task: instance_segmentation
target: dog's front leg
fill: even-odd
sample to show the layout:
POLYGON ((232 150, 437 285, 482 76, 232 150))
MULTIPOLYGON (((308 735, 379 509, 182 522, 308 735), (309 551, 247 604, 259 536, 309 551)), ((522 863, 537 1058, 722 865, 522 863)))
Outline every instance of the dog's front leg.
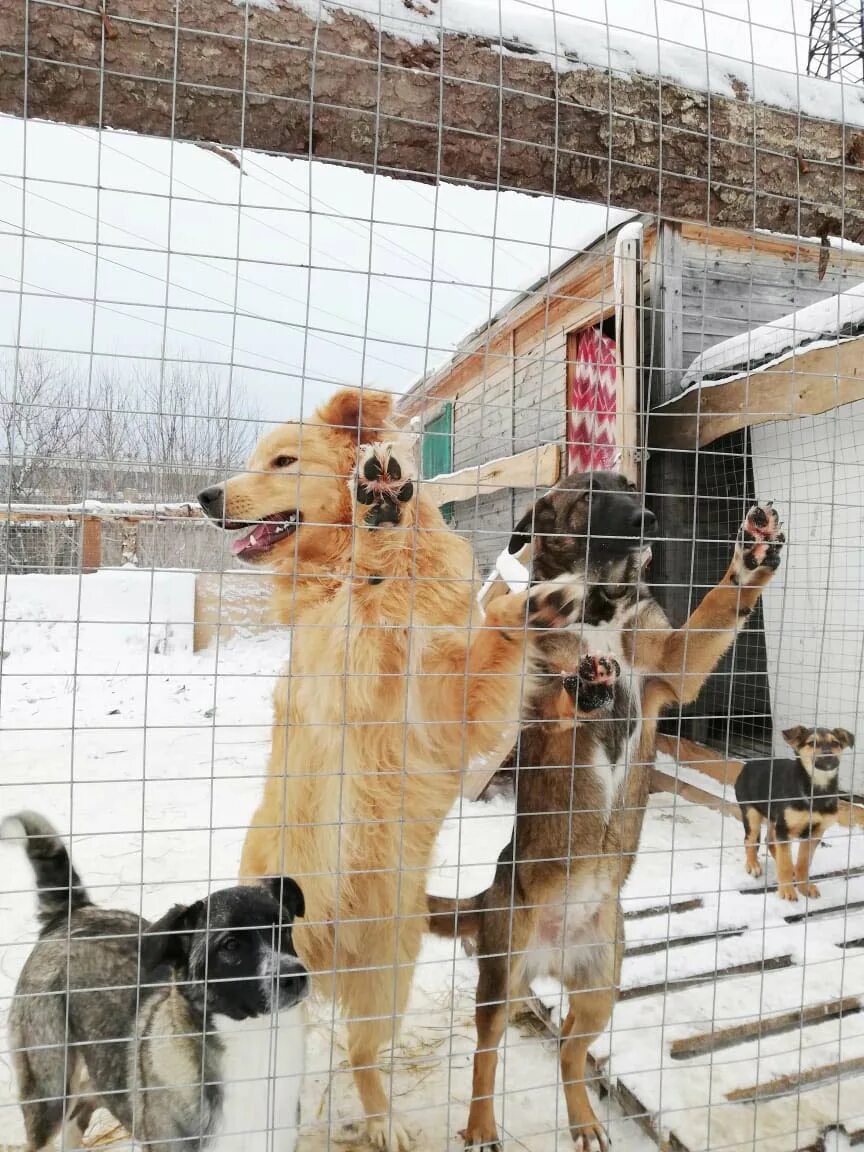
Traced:
POLYGON ((422 683, 422 712, 439 740, 450 733, 455 746, 447 761, 450 765, 461 761, 503 760, 515 743, 524 697, 529 690, 533 661, 532 646, 536 637, 550 630, 563 630, 581 615, 581 598, 577 589, 566 584, 537 584, 528 591, 511 593, 492 600, 482 624, 436 637, 424 655, 422 683))
POLYGON ((785 539, 778 515, 771 504, 753 506, 748 513, 739 532, 732 561, 720 583, 710 590, 682 628, 675 630, 653 630, 649 622, 642 631, 638 622, 633 641, 634 663, 643 673, 662 681, 671 694, 668 703, 690 703, 696 700, 706 680, 731 645, 758 602, 763 590, 778 568, 785 539))

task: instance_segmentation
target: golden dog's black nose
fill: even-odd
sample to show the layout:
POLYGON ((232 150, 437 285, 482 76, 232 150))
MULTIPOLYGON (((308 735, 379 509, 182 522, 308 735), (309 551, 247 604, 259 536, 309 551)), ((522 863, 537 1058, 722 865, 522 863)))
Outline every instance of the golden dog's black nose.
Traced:
POLYGON ((222 519, 224 514, 224 490, 222 485, 213 485, 201 491, 198 495, 199 502, 204 512, 210 517, 214 519, 222 519))

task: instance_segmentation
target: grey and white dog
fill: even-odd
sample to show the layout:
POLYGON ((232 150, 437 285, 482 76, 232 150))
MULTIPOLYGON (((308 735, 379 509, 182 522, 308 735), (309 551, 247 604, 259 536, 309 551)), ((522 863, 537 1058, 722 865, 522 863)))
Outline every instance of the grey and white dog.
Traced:
POLYGON ((130 912, 102 909, 92 903, 55 828, 40 815, 23 811, 0 824, 0 839, 22 841, 36 876, 41 933, 21 972, 10 1012, 10 1041, 30 1152, 40 1152, 62 1131, 64 1149, 78 1148, 95 1107, 105 1106, 139 1145, 161 1145, 160 1152, 193 1152, 205 1145, 221 1152, 262 1149, 291 1152, 296 1141, 304 1050, 301 1001, 309 991, 309 976, 293 948, 291 924, 305 912, 302 892, 294 880, 282 876, 261 887, 232 887, 187 906, 176 906, 152 925, 130 912))

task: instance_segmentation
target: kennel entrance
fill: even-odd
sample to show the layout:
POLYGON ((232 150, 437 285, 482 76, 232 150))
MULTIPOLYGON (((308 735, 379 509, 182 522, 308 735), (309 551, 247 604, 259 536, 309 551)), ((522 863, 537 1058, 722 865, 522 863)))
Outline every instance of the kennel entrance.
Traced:
MULTIPOLYGON (((741 758, 771 754, 773 730, 763 609, 760 601, 732 648, 724 657, 705 687, 693 710, 693 722, 700 740, 719 751, 741 758)), ((696 505, 696 547, 694 551, 694 583, 703 593, 721 578, 729 562, 730 548, 745 511, 756 499, 749 431, 745 429, 722 438, 700 453, 696 463, 695 487, 696 505)))

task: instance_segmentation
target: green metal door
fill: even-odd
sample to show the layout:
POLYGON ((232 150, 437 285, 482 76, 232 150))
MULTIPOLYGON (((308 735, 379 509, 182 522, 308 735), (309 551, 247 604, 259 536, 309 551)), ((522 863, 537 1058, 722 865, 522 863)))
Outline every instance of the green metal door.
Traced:
MULTIPOLYGON (((452 472, 453 468, 453 403, 447 402, 432 420, 424 425, 421 449, 421 477, 428 478, 452 472)), ((442 516, 449 522, 452 520, 453 508, 452 502, 441 507, 442 516)))

